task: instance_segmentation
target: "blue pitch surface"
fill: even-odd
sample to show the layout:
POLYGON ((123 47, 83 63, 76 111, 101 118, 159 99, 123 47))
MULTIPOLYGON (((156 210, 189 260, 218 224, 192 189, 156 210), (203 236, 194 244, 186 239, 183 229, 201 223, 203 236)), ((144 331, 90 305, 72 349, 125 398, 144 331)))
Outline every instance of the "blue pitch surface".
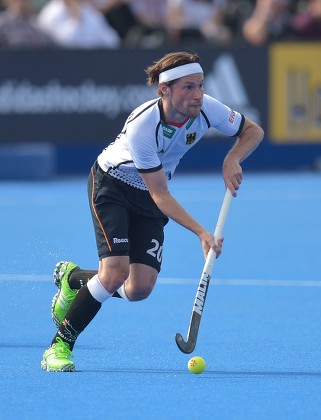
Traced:
MULTIPOLYGON (((195 376, 187 370, 188 355, 181 353, 174 342, 174 334, 179 331, 185 338, 197 286, 204 262, 198 239, 191 233, 171 222, 167 225, 163 267, 158 283, 149 299, 138 303, 130 303, 117 299, 109 300, 79 339, 74 350, 77 373, 47 373, 40 369, 41 357, 56 331, 50 317, 51 299, 55 291, 51 276, 55 263, 62 259, 74 261, 84 268, 96 269, 96 251, 86 195, 86 178, 66 179, 38 183, 0 182, 1 233, 0 380, 0 419, 53 419, 59 416, 70 419, 321 419, 321 290, 320 267, 321 231, 321 175, 308 173, 278 174, 246 174, 237 199, 233 199, 224 232, 225 240, 223 254, 216 263, 200 328, 197 346, 193 354, 203 356, 207 363, 206 372, 195 376)), ((225 190, 220 175, 178 175, 170 183, 172 193, 196 218, 213 232, 225 190)))

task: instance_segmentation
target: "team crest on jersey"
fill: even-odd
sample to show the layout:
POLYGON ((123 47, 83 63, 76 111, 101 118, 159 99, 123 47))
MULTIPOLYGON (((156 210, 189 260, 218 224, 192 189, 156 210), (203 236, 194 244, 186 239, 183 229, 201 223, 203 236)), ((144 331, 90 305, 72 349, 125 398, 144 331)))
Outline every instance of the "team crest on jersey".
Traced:
POLYGON ((186 143, 184 144, 189 145, 193 144, 196 139, 196 132, 192 133, 190 133, 186 135, 186 143))
POLYGON ((167 124, 162 122, 162 124, 163 136, 167 138, 171 139, 176 131, 176 129, 171 126, 167 124))

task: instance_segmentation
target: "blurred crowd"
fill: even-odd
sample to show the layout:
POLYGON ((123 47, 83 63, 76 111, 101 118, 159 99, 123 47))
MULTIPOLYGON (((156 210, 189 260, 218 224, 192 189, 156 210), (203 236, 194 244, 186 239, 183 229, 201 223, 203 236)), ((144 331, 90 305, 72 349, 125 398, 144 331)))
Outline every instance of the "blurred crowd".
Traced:
POLYGON ((149 49, 179 45, 191 48, 214 45, 245 44, 255 46, 265 45, 272 41, 281 40, 321 40, 321 0, 139 0, 0 0, 0 48, 106 48, 110 49, 125 48, 136 48, 149 49))

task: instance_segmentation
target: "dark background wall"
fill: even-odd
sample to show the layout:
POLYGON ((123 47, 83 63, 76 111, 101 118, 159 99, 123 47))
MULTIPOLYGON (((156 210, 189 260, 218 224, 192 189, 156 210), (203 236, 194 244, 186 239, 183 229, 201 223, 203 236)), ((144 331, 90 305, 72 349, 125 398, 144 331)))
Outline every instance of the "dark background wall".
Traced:
MULTIPOLYGON (((110 142, 114 140, 132 109, 141 103, 155 96, 155 90, 145 85, 146 76, 144 69, 168 50, 70 51, 0 51, 0 177, 9 177, 21 169, 25 172, 37 176, 48 174, 86 174, 98 153, 110 142)), ((247 115, 262 125, 266 133, 264 144, 245 163, 248 170, 304 170, 319 169, 321 152, 321 132, 313 128, 314 121, 302 117, 311 89, 321 85, 315 67, 319 68, 320 52, 304 60, 305 50, 298 44, 283 44, 260 48, 197 49, 206 75, 205 91, 235 109, 247 115), (298 138, 285 128, 284 120, 299 110, 302 114, 289 125, 306 126, 298 138), (308 92, 302 93, 302 72, 306 75, 305 88, 308 92), (288 51, 290 46, 294 50, 288 58, 281 50, 288 51), (299 75, 293 80, 293 67, 299 75), (293 94, 296 90, 300 93, 296 95, 293 104, 293 94), (292 92, 292 103, 287 99, 292 92)), ((213 130, 193 151, 182 160, 179 171, 196 170, 203 171, 220 169, 223 158, 233 143, 233 139, 223 138, 213 130)), ((317 113, 319 108, 321 121, 321 108, 317 102, 312 112, 317 113)), ((321 44, 312 44, 312 48, 320 51, 321 44)))

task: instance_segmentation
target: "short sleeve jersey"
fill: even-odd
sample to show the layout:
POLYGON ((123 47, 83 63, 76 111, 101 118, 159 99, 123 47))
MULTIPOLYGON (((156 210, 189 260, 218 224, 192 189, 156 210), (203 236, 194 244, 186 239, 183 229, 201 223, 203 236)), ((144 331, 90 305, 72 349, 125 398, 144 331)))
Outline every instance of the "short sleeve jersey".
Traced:
POLYGON ((128 117, 122 130, 113 143, 109 144, 98 157, 98 162, 101 168, 112 176, 130 185, 140 189, 147 189, 139 173, 158 171, 163 168, 167 178, 171 178, 182 157, 201 140, 205 133, 212 127, 216 129, 226 136, 238 136, 243 128, 244 116, 208 95, 204 95, 201 111, 197 117, 187 119, 184 124, 179 126, 166 123, 161 119, 161 113, 159 103, 160 99, 151 100, 136 108, 128 117))

